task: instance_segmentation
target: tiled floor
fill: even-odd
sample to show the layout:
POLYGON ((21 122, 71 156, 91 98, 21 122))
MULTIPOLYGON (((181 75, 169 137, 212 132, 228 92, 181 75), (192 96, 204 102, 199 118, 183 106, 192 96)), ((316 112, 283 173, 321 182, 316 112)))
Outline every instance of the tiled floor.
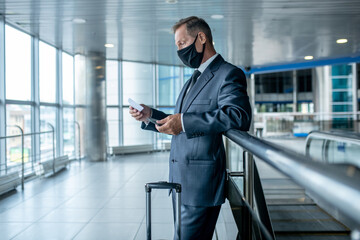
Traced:
MULTIPOLYGON (((80 164, 75 161, 65 170, 54 176, 34 180, 25 184, 25 190, 18 189, 0 198, 0 239, 22 239, 26 240, 57 239, 102 239, 139 240, 146 239, 145 224, 145 196, 144 183, 153 181, 168 180, 168 152, 160 153, 128 155, 111 158, 106 162, 100 162, 92 163, 84 161, 80 164)), ((153 191, 152 196, 153 211, 152 222, 153 239, 173 239, 172 211, 171 200, 167 195, 167 191, 153 191)), ((217 229, 218 240, 235 239, 236 235, 236 229, 229 206, 226 202, 222 208, 216 229, 217 229)))

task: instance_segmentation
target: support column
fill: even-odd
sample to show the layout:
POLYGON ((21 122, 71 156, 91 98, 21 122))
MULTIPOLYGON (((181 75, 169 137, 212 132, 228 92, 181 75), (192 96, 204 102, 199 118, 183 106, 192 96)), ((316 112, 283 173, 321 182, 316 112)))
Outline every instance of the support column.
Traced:
POLYGON ((298 94, 297 83, 297 71, 295 70, 293 70, 293 76, 292 74, 293 80, 293 112, 296 113, 297 111, 298 94))
MULTIPOLYGON (((39 76, 39 39, 32 36, 32 51, 31 55, 32 63, 32 80, 31 78, 32 86, 31 95, 32 95, 31 99, 34 104, 31 111, 32 117, 32 132, 40 132, 40 109, 39 76)), ((40 135, 36 134, 32 136, 32 156, 35 156, 32 160, 32 165, 36 161, 40 160, 40 135)))
POLYGON ((118 61, 118 86, 119 86, 118 90, 119 100, 118 98, 119 106, 119 146, 123 146, 124 141, 124 137, 123 116, 123 77, 122 70, 123 72, 122 65, 122 61, 118 61))
POLYGON ((353 102, 352 100, 353 107, 352 112, 353 110, 353 121, 359 120, 358 119, 357 113, 358 109, 358 84, 357 77, 358 79, 357 72, 357 65, 356 63, 352 63, 353 78, 352 79, 352 88, 353 102))
POLYGON ((326 66, 322 67, 317 67, 314 72, 313 79, 315 82, 316 87, 313 92, 314 94, 315 112, 319 114, 318 119, 320 122, 320 130, 323 131, 329 130, 331 128, 330 123, 332 116, 331 117, 332 109, 332 87, 331 74, 331 70, 330 66, 326 66))
MULTIPOLYGON (((157 98, 158 100, 157 81, 158 67, 156 64, 152 64, 153 72, 153 76, 152 80, 153 86, 152 96, 153 106, 151 107, 156 108, 157 108, 157 102, 158 104, 157 98)), ((158 134, 152 133, 153 137, 152 138, 152 144, 154 149, 158 149, 158 140, 160 137, 160 135, 158 134)))
POLYGON ((105 103, 106 103, 105 98, 106 87, 105 86, 105 79, 106 60, 104 56, 100 53, 94 52, 90 52, 86 59, 86 67, 87 89, 86 97, 87 101, 86 127, 87 131, 86 138, 86 145, 87 157, 92 161, 106 161, 106 116, 105 112, 106 108, 105 103))
POLYGON ((252 133, 255 133, 254 124, 255 120, 254 118, 255 108, 256 110, 255 101, 255 76, 254 74, 250 74, 250 77, 248 74, 247 77, 249 85, 248 88, 248 92, 250 103, 252 110, 252 119, 250 129, 249 131, 252 133))
MULTIPOLYGON (((4 17, 0 15, 0 137, 5 136, 6 134, 6 128, 5 109, 5 30, 4 17)), ((6 157, 5 144, 6 140, 0 140, 0 170, 2 170, 1 167, 5 161, 6 157)))
POLYGON ((80 157, 86 157, 86 148, 85 134, 87 133, 86 128, 86 89, 87 84, 86 83, 86 59, 84 55, 78 54, 74 56, 74 87, 75 91, 74 95, 75 107, 75 119, 79 124, 79 132, 80 142, 75 150, 83 155, 80 157))
POLYGON ((63 125, 63 77, 62 72, 63 74, 62 58, 62 54, 61 50, 57 49, 56 52, 56 59, 57 63, 56 72, 57 70, 56 79, 57 79, 56 84, 57 89, 58 89, 56 98, 56 102, 58 105, 56 117, 57 129, 57 135, 56 144, 57 152, 56 150, 57 157, 63 155, 63 125))

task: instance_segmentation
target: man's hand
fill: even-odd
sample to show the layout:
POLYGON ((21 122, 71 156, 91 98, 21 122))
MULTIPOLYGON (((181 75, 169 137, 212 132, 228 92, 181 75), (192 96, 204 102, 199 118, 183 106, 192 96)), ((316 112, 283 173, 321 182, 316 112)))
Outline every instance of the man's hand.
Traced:
POLYGON ((129 112, 133 118, 134 118, 138 121, 147 121, 148 118, 151 117, 151 109, 147 106, 143 104, 140 104, 140 105, 145 108, 140 112, 136 109, 131 106, 129 106, 129 112))
POLYGON ((161 120, 159 120, 156 122, 162 125, 160 126, 155 125, 156 128, 159 132, 168 134, 173 135, 177 135, 182 131, 181 114, 178 113, 178 114, 169 115, 169 116, 161 120))

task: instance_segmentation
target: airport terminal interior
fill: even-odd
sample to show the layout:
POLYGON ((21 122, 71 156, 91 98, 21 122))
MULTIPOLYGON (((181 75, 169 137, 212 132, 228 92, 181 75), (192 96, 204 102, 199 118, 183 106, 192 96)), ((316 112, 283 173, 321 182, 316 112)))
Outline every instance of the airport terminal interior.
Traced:
POLYGON ((174 239, 175 231, 172 201, 167 190, 154 189, 149 196, 145 191, 145 183, 169 181, 169 159, 172 135, 141 130, 141 123, 132 118, 129 112, 129 98, 169 114, 174 114, 176 102, 183 86, 195 71, 184 65, 178 57, 172 27, 181 18, 196 16, 203 18, 210 26, 216 51, 227 61, 243 70, 247 83, 247 91, 252 109, 252 122, 249 132, 231 129, 222 135, 226 154, 226 200, 221 208, 212 240, 254 239, 309 240, 360 240, 360 159, 360 62, 360 0, 200 0, 196 1, 182 0, 45 0, 0 0, 0 239, 48 240, 53 239, 111 239, 131 240, 150 239, 147 233, 150 218, 152 240, 174 239), (147 216, 147 196, 151 201, 151 216, 147 216))

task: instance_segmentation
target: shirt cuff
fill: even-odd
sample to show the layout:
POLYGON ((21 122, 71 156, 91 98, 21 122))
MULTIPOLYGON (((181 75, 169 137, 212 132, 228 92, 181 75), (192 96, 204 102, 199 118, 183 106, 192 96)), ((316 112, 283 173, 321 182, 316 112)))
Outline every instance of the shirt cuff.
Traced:
MULTIPOLYGON (((146 126, 149 126, 147 125, 151 122, 146 120, 144 122, 146 126)), ((150 110, 151 111, 150 113, 150 117, 151 119, 152 115, 153 112, 151 107, 150 110)))
POLYGON ((181 113, 181 119, 182 131, 185 132, 185 130, 183 122, 183 113, 181 113))

